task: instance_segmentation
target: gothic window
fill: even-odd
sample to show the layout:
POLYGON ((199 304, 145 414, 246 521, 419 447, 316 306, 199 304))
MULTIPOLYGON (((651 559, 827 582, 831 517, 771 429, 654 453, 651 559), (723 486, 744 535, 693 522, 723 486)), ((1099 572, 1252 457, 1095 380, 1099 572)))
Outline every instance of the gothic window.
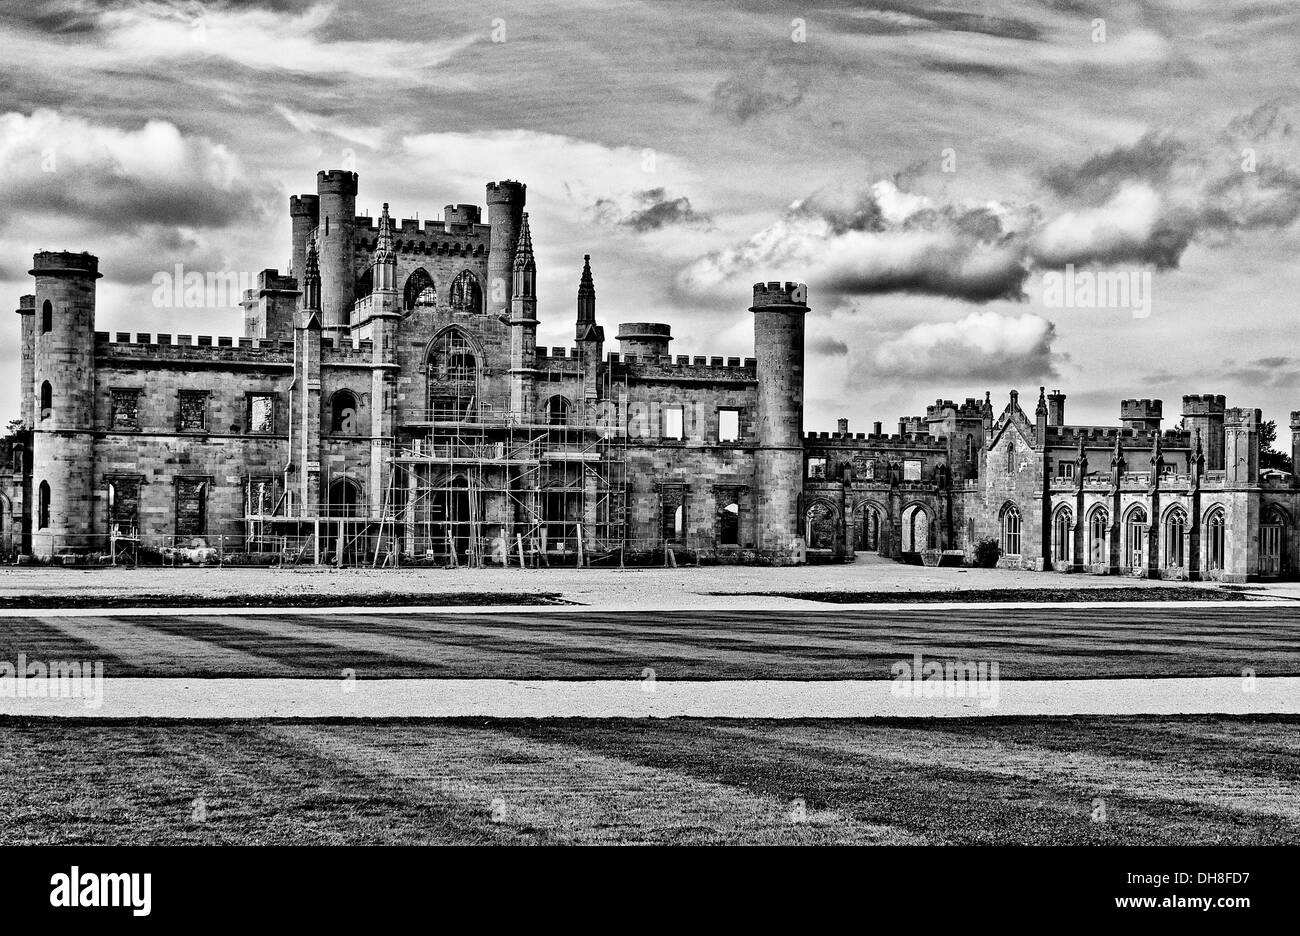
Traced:
POLYGON ((823 502, 818 502, 810 506, 806 514, 806 527, 805 536, 808 548, 813 549, 833 549, 835 537, 836 515, 835 510, 829 505, 823 502))
POLYGON ((1003 555, 1010 556, 1019 556, 1021 552, 1021 516, 1017 506, 1009 505, 1003 513, 1001 528, 1002 548, 1003 555))
POLYGON ((965 453, 969 477, 974 478, 978 476, 978 463, 976 459, 975 444, 972 434, 967 434, 965 442, 965 453))
POLYGON ((418 308, 433 308, 437 306, 437 297, 433 279, 426 269, 422 267, 412 272, 406 282, 403 292, 405 309, 410 310, 418 308))
POLYGON ((52 415, 52 386, 49 381, 45 381, 42 385, 40 395, 40 419, 44 420, 52 415))
POLYGON ((1166 517, 1165 529, 1166 539, 1166 567, 1181 567, 1185 565, 1184 542, 1184 535, 1186 528, 1186 513, 1180 508, 1173 508, 1166 517))
POLYGON ((53 311, 51 302, 47 299, 42 304, 41 331, 43 334, 52 331, 52 317, 53 311))
POLYGON ((1068 563, 1072 561, 1072 537, 1071 533, 1072 523, 1072 515, 1068 509, 1061 509, 1056 515, 1054 526, 1054 549, 1053 558, 1056 563, 1068 563))
POLYGON ((1089 560, 1091 564, 1105 564, 1108 560, 1106 545, 1106 536, 1109 523, 1109 516, 1106 510, 1099 508, 1092 513, 1088 529, 1089 533, 1089 560))
POLYGON ((666 542, 680 542, 684 536, 685 512, 685 485, 672 484, 661 486, 660 493, 661 519, 661 535, 666 542))
POLYGON ((257 393, 247 394, 247 431, 251 434, 270 434, 274 432, 274 422, 275 398, 273 394, 257 393))
POLYGON ((1063 461, 1058 464, 1058 478, 1064 480, 1074 479, 1076 466, 1074 462, 1063 461))
POLYGON ((482 311, 482 295, 477 279, 471 271, 465 270, 460 273, 453 282, 450 292, 449 303, 453 312, 477 313, 482 311))
POLYGON ((108 485, 108 510, 110 527, 117 526, 119 532, 124 534, 134 530, 138 523, 140 482, 138 478, 113 478, 108 485))
POLYGON ((138 410, 140 391, 133 390, 113 389, 111 393, 111 429, 119 431, 134 431, 139 429, 138 410))
POLYGON ((42 481, 38 490, 37 529, 45 529, 50 526, 51 504, 51 490, 48 482, 42 481))
POLYGON ((358 485, 354 481, 344 478, 340 478, 333 481, 328 488, 327 497, 327 515, 336 518, 357 516, 360 498, 358 485))
POLYGON ((357 398, 350 390, 339 390, 333 396, 331 402, 331 431, 336 434, 356 435, 359 427, 357 398))
POLYGON ((1210 514, 1206 522, 1206 569, 1211 570, 1220 570, 1224 569, 1225 545, 1225 522, 1224 511, 1220 508, 1216 508, 1210 514))
POLYGON ((734 546, 739 545, 739 505, 735 499, 729 499, 729 501, 721 506, 718 517, 718 541, 721 546, 734 546))
POLYGON ((1147 521, 1147 515, 1144 509, 1136 506, 1127 516, 1125 527, 1125 546, 1129 567, 1136 569, 1145 567, 1147 561, 1145 557, 1145 537, 1147 521))
POLYGON ((181 390, 179 400, 178 429, 182 432, 202 432, 206 430, 207 391, 181 390))
POLYGON ((824 457, 809 457, 807 461, 807 478, 817 480, 823 480, 827 478, 827 459, 824 457))
POLYGON ((207 495, 208 483, 207 479, 180 478, 176 482, 176 533, 177 537, 200 536, 206 534, 207 510, 207 495))
POLYGON ((570 404, 567 398, 556 394, 547 401, 546 409, 547 423, 553 426, 563 426, 568 424, 570 404))

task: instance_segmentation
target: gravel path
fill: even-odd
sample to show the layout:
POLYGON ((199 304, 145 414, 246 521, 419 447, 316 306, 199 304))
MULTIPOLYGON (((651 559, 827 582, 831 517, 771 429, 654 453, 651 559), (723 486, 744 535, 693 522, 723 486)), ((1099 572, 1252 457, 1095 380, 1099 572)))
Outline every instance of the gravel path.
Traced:
POLYGON ((32 697, 41 689, 37 681, 28 682, 28 697, 14 696, 12 683, 0 683, 0 715, 108 718, 249 719, 263 718, 632 717, 813 718, 1227 714, 1300 714, 1300 677, 1257 678, 1250 686, 1240 677, 986 682, 954 687, 978 689, 981 697, 912 697, 910 690, 926 683, 897 684, 887 680, 807 681, 752 680, 736 681, 598 680, 589 681, 469 679, 356 680, 133 678, 104 679, 100 705, 91 698, 32 697))

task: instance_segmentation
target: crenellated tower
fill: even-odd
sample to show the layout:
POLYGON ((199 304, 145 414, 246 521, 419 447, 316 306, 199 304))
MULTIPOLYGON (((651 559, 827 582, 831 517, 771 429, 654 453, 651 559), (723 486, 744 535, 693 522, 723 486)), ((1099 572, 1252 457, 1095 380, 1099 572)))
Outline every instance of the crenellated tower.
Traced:
POLYGON ((757 505, 757 548, 770 553, 776 561, 791 561, 798 553, 797 540, 803 534, 799 514, 804 475, 803 418, 805 342, 805 317, 808 311, 806 286, 801 283, 756 283, 753 288, 753 304, 757 391, 755 470, 757 505))
POLYGON ((89 253, 49 252, 35 253, 30 274, 35 277, 35 335, 32 373, 34 398, 33 475, 33 553, 46 559, 66 550, 88 549, 96 518, 94 463, 95 370, 94 351, 96 281, 100 276, 97 258, 89 253))
MULTIPOLYGON (((298 196, 291 196, 289 200, 292 234, 292 246, 290 275, 296 278, 298 287, 301 288, 306 262, 307 244, 319 222, 319 195, 303 194, 298 196)), ((297 304, 300 309, 302 305, 300 296, 297 304)))
POLYGON ((354 264, 355 204, 358 187, 357 173, 344 170, 319 171, 317 178, 318 208, 319 215, 315 238, 321 281, 321 326, 326 336, 337 338, 347 333, 355 299, 356 274, 354 264))
POLYGON ((513 255, 512 292, 510 315, 508 320, 511 330, 510 363, 511 389, 510 412, 516 420, 527 422, 535 418, 536 402, 535 376, 536 332, 538 321, 536 314, 536 268, 527 213, 521 215, 518 239, 513 255))
POLYGON ((504 320, 511 314, 513 294, 512 283, 516 248, 520 238, 522 220, 526 201, 526 185, 516 181, 507 180, 486 184, 486 199, 488 210, 488 222, 490 226, 485 311, 504 320))

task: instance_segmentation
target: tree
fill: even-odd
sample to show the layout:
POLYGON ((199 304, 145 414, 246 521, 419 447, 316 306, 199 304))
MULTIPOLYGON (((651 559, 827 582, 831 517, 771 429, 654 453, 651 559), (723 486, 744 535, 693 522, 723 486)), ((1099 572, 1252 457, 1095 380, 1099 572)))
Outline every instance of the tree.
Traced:
POLYGON ((1275 420, 1269 420, 1261 424, 1259 433, 1260 455, 1260 469, 1275 469, 1290 473, 1294 471, 1293 459, 1289 453, 1277 451, 1273 447, 1277 439, 1277 426, 1275 420))

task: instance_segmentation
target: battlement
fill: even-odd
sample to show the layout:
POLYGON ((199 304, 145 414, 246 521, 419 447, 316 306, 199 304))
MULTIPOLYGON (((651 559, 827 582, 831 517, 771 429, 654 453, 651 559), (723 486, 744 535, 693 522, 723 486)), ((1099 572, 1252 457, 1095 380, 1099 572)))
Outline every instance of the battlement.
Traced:
POLYGON ((1127 399, 1121 401, 1121 419, 1137 419, 1162 418, 1163 401, 1159 399, 1144 399, 1127 399))
POLYGON ((1214 415, 1222 415, 1226 408, 1226 396, 1219 394, 1192 394, 1182 396, 1183 416, 1214 415))
POLYGON ((928 432, 886 433, 867 433, 841 434, 837 432, 821 431, 811 431, 804 434, 804 442, 840 444, 858 449, 865 448, 850 443, 863 442, 913 449, 924 449, 936 453, 947 452, 947 444, 944 438, 931 436, 928 432))
POLYGON ((243 296, 245 300, 255 299, 264 294, 273 292, 292 293, 296 294, 300 292, 297 279, 293 275, 282 274, 276 269, 267 269, 259 272, 256 289, 244 290, 243 296))
POLYGON ((1177 449, 1189 447, 1190 432, 1179 428, 1163 430, 1153 430, 1128 427, 1083 426, 1047 426, 1046 440, 1054 445, 1076 446, 1080 440, 1093 447, 1112 447, 1117 437, 1130 451, 1151 447, 1158 435, 1165 448, 1177 449))
POLYGON ((926 407, 926 418, 931 421, 944 418, 946 411, 952 410, 958 418, 982 419, 984 415, 983 401, 975 398, 967 398, 963 403, 958 404, 953 401, 944 399, 937 399, 935 403, 926 407))
POLYGON ((337 341, 331 338, 321 337, 321 359, 323 364, 355 363, 368 365, 373 363, 373 340, 361 340, 354 343, 351 339, 344 338, 337 341))
POLYGON ((451 226, 465 226, 481 224, 481 208, 476 205, 457 204, 445 206, 444 211, 443 223, 450 230, 451 226))
POLYGON ((336 170, 322 170, 317 173, 317 195, 332 194, 347 196, 356 196, 358 189, 358 175, 354 171, 336 170))
POLYGON ((182 361, 188 364, 202 363, 237 366, 241 364, 261 365, 283 363, 291 366, 294 342, 290 340, 197 336, 187 334, 104 332, 94 333, 96 358, 106 359, 108 363, 121 362, 147 367, 152 363, 163 366, 172 361, 182 361))
MULTIPOLYGON (((633 376, 650 377, 656 376, 671 379, 705 379, 722 378, 754 380, 757 360, 750 358, 711 356, 661 355, 609 352, 607 359, 609 364, 633 368, 633 376)), ((538 358, 546 357, 546 349, 537 347, 538 358)), ((577 348, 569 350, 573 356, 578 356, 577 348)))
POLYGON ((526 196, 526 184, 513 180, 505 180, 487 183, 486 190, 486 201, 487 205, 523 203, 526 196))
POLYGON ((641 323, 620 323, 616 336, 617 340, 642 340, 646 339, 671 341, 671 325, 663 323, 639 322, 641 323))
POLYGON ((19 308, 15 311, 19 314, 30 314, 34 315, 35 311, 35 296, 31 294, 20 296, 19 303, 19 308))
POLYGON ((61 275, 80 276, 89 276, 96 279, 102 276, 98 269, 98 257, 87 252, 49 251, 40 251, 33 255, 33 268, 29 271, 29 275, 38 276, 57 276, 61 275))
POLYGON ((1258 429, 1262 421, 1262 411, 1257 408, 1246 408, 1234 407, 1225 410, 1225 426, 1231 428, 1258 429))
POLYGON ((783 283, 774 281, 766 283, 756 283, 753 287, 753 309, 771 306, 786 306, 791 305, 803 307, 807 307, 807 284, 792 282, 783 283))
POLYGON ((298 196, 290 196, 290 217, 306 217, 312 219, 314 223, 319 218, 319 195, 305 194, 298 196))

